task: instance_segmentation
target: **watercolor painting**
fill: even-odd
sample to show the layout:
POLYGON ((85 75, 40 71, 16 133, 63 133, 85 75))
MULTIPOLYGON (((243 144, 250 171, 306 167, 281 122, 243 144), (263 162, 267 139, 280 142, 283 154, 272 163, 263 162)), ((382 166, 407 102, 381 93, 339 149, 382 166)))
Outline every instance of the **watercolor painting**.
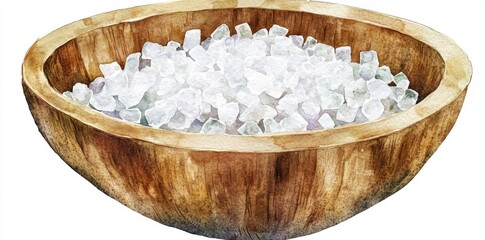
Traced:
POLYGON ((121 9, 84 18, 59 28, 36 41, 28 50, 22 63, 22 90, 36 126, 52 150, 71 168, 105 194, 131 209, 159 223, 201 236, 224 239, 289 239, 313 234, 339 224, 372 207, 400 190, 414 178, 452 130, 463 106, 473 70, 468 56, 451 38, 431 28, 409 20, 355 7, 316 1, 226 1, 210 0, 194 1, 184 0, 121 9))

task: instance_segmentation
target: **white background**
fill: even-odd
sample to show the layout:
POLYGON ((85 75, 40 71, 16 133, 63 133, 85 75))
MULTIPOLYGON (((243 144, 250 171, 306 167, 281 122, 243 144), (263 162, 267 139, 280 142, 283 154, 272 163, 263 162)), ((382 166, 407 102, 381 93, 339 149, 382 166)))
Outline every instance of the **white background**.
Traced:
MULTIPOLYGON (((38 132, 29 111, 21 89, 21 65, 23 57, 30 45, 38 38, 61 26, 76 20, 106 11, 133 6, 133 1, 106 0, 92 1, 59 1, 49 0, 37 1, 15 0, 1 1, 0 68, 1 89, 0 126, 1 147, 0 239, 73 239, 206 239, 201 237, 159 224, 136 213, 103 194, 67 166, 50 148, 38 132)), ((369 9, 409 19, 431 27, 453 38, 468 54, 474 67, 474 74, 462 112, 451 133, 413 181, 400 191, 368 210, 336 226, 301 239, 474 239, 485 239, 485 187, 484 126, 484 81, 485 55, 483 32, 484 15, 478 1, 434 1, 412 0, 402 1, 372 0, 366 1, 346 0, 337 2, 369 9)), ((143 0, 136 4, 152 3, 156 1, 143 0)))

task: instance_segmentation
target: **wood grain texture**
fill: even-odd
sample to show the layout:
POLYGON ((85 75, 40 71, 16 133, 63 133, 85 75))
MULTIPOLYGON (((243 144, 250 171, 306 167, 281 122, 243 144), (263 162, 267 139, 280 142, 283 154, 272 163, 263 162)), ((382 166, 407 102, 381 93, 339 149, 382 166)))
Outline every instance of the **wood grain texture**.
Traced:
POLYGON ((237 1, 202 0, 198 1, 183 1, 138 7, 101 14, 69 24, 38 40, 27 53, 22 69, 24 94, 40 132, 56 153, 76 171, 108 195, 146 216, 167 225, 205 236, 229 239, 286 239, 316 232, 336 224, 368 208, 402 188, 413 178, 445 138, 458 117, 471 77, 471 66, 466 56, 451 39, 424 26, 391 16, 340 5, 300 1, 267 0, 237 1), (220 24, 225 23, 232 27, 246 21, 255 29, 276 24, 288 27, 291 34, 311 35, 332 46, 352 45, 352 59, 357 61, 360 50, 376 49, 381 61, 396 72, 403 71, 411 78, 411 87, 420 92, 420 102, 410 110, 377 121, 325 130, 252 136, 217 136, 175 132, 145 127, 120 121, 64 99, 59 93, 72 88, 75 82, 88 82, 100 73, 97 64, 115 61, 123 63, 125 56, 140 49, 145 41, 165 43, 170 40, 182 41, 184 32, 192 28, 201 28, 204 37, 220 24))

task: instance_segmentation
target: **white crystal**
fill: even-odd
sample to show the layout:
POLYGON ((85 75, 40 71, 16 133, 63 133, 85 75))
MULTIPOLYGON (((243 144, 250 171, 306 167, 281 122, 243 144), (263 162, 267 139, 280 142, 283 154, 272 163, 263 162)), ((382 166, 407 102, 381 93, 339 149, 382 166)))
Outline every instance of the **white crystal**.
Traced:
POLYGON ((247 81, 247 87, 253 94, 258 95, 272 86, 273 79, 272 76, 269 76, 256 71, 249 68, 246 68, 244 72, 244 76, 246 77, 247 81))
POLYGON ((220 107, 218 109, 218 115, 219 119, 227 125, 231 125, 236 121, 237 117, 239 114, 239 105, 235 102, 231 102, 229 103, 220 105, 220 107))
POLYGON ((398 102, 403 98, 405 91, 406 90, 399 87, 393 86, 394 87, 390 87, 391 91, 389 98, 397 102, 398 102))
POLYGON ((304 112, 305 113, 311 116, 315 116, 319 115, 321 109, 319 104, 318 104, 314 102, 304 102, 301 107, 304 112))
POLYGON ((343 46, 335 49, 335 56, 336 60, 341 60, 342 62, 349 63, 351 62, 351 50, 350 46, 343 46))
POLYGON ((321 108, 325 110, 326 109, 338 109, 343 104, 345 100, 343 95, 337 92, 331 91, 326 91, 320 96, 321 104, 321 108))
POLYGON ((237 131, 242 135, 250 135, 261 134, 262 132, 261 128, 258 126, 257 122, 253 121, 247 121, 249 122, 245 122, 237 131))
POLYGON ((163 96, 174 93, 178 88, 178 82, 175 78, 169 77, 164 77, 166 78, 161 78, 159 85, 159 88, 157 89, 157 93, 159 96, 163 96))
POLYGON ((317 44, 317 40, 311 36, 308 36, 306 39, 306 40, 303 46, 303 49, 311 48, 317 44))
POLYGON ((210 55, 202 46, 198 45, 189 50, 189 54, 191 58, 199 64, 206 66, 213 66, 214 64, 214 62, 211 56, 210 55))
POLYGON ((174 115, 167 124, 167 127, 170 129, 181 130, 188 129, 192 123, 193 121, 194 123, 195 118, 190 116, 187 116, 179 111, 176 111, 174 115))
POLYGON ((366 82, 362 79, 359 79, 348 84, 346 88, 345 89, 345 99, 349 107, 356 108, 360 107, 366 99, 368 99, 370 95, 369 94, 366 82))
POLYGON ((248 107, 260 102, 259 96, 255 95, 254 95, 246 88, 244 88, 237 92, 236 99, 238 102, 248 107))
POLYGON ((381 117, 384 112, 384 105, 382 104, 380 99, 369 99, 364 101, 362 108, 362 112, 365 117, 369 120, 375 120, 381 117))
POLYGON ((314 55, 319 57, 323 57, 326 61, 331 61, 335 59, 335 49, 331 46, 321 43, 317 43, 314 47, 314 55))
POLYGON ((117 104, 116 99, 113 98, 113 96, 100 93, 92 96, 89 103, 91 104, 91 106, 98 110, 103 111, 109 111, 107 112, 115 111, 117 104))
POLYGON ((107 78, 105 82, 105 86, 107 94, 113 95, 117 95, 126 90, 128 87, 129 82, 126 73, 122 72, 122 73, 116 75, 110 78, 107 78))
POLYGON ((296 94, 288 94, 284 96, 279 100, 279 102, 277 108, 280 111, 282 111, 288 114, 291 114, 297 111, 298 109, 298 102, 299 104, 298 98, 294 95, 296 94))
POLYGON ((188 51, 198 45, 200 45, 201 37, 201 30, 199 29, 193 29, 185 32, 185 36, 183 45, 183 49, 186 51, 188 51))
POLYGON ((276 133, 281 131, 281 126, 277 121, 272 118, 268 118, 263 120, 264 129, 264 133, 276 133))
POLYGON ((336 117, 336 120, 342 121, 348 123, 350 123, 354 121, 358 112, 359 108, 355 108, 351 107, 346 104, 343 104, 338 110, 336 117))
POLYGON ((382 99, 386 98, 391 94, 391 90, 390 88, 384 81, 375 79, 370 79, 372 80, 367 81, 367 86, 369 93, 371 99, 382 99))
POLYGON ((140 56, 144 59, 153 59, 160 58, 162 55, 162 46, 159 44, 151 42, 147 42, 143 45, 142 50, 142 56, 140 56))
POLYGON ((268 30, 265 28, 263 28, 259 30, 253 34, 253 38, 256 39, 260 39, 260 38, 268 36, 269 34, 268 30))
POLYGON ((224 134, 226 130, 226 125, 222 122, 217 119, 211 118, 209 118, 204 124, 201 129, 200 131, 201 133, 210 134, 224 134))
POLYGON ((166 100, 162 101, 156 102, 155 106, 154 106, 150 108, 145 111, 145 115, 148 125, 155 128, 159 128, 164 124, 168 123, 170 120, 174 115, 177 109, 176 105, 173 101, 169 100, 166 100))
POLYGON ((335 127, 335 123, 331 116, 327 113, 323 113, 321 117, 318 120, 319 124, 325 129, 333 128, 335 127))
POLYGON ((244 61, 243 61, 239 59, 228 59, 225 63, 224 67, 225 71, 225 76, 227 77, 228 83, 232 88, 238 87, 239 86, 246 85, 246 80, 244 77, 244 61))
POLYGON ((243 23, 236 26, 235 27, 237 34, 237 36, 240 38, 238 39, 252 38, 252 31, 248 23, 243 23))
POLYGON ((292 41, 292 42, 296 47, 301 48, 302 48, 304 41, 304 39, 302 35, 290 35, 289 37, 292 41))
POLYGON ((394 77, 391 72, 389 67, 387 66, 382 66, 378 68, 376 72, 375 78, 383 81, 387 84, 391 83, 394 79, 394 77))
POLYGON ((80 103, 84 105, 88 105, 93 94, 93 90, 89 89, 87 85, 82 83, 76 83, 73 87, 72 95, 73 99, 80 103))
POLYGON ((119 113, 120 116, 123 120, 136 123, 140 123, 141 117, 141 113, 139 109, 135 108, 133 109, 122 109, 119 113))
POLYGON ((215 40, 220 40, 224 39, 228 37, 230 37, 230 32, 229 28, 226 24, 222 24, 218 27, 217 27, 211 35, 211 38, 215 40))
POLYGON ((403 97, 397 104, 398 107, 403 111, 415 106, 418 99, 418 93, 415 91, 411 89, 407 89, 406 91, 405 89, 405 93, 403 97))
POLYGON ((273 118, 277 115, 277 111, 272 107, 267 105, 259 104, 261 103, 257 103, 249 107, 240 114, 239 119, 239 120, 243 122, 254 121, 258 122, 263 119, 269 118, 273 118))
POLYGON ((121 66, 116 62, 111 62, 113 63, 105 64, 100 64, 99 67, 102 73, 105 78, 110 78, 115 76, 121 73, 122 71, 121 66))
POLYGON ((202 97, 203 101, 208 103, 213 106, 213 107, 218 108, 222 105, 227 103, 227 101, 222 93, 222 92, 215 88, 211 88, 204 90, 202 93, 202 97))
POLYGON ((286 36, 289 30, 286 28, 280 26, 276 24, 274 24, 269 30, 269 35, 272 36, 286 36))
POLYGON ((308 125, 308 122, 299 114, 300 113, 294 112, 287 117, 281 120, 281 131, 300 131, 305 130, 308 125))
POLYGON ((89 85, 89 90, 90 88, 93 92, 93 94, 97 94, 101 92, 103 89, 105 85, 105 78, 101 77, 98 77, 92 81, 89 85))
POLYGON ((200 89, 189 88, 185 88, 180 90, 177 94, 176 99, 177 108, 180 112, 189 117, 196 118, 198 117, 201 111, 200 112, 200 107, 202 100, 202 93, 200 89))

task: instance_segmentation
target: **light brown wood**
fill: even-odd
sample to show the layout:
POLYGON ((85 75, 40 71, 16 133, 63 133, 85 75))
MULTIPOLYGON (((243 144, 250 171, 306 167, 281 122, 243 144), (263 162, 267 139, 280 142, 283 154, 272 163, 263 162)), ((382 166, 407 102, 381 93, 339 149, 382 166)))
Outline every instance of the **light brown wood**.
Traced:
POLYGON ((460 111, 472 73, 470 62, 460 48, 449 38, 429 28, 406 20, 369 11, 340 5, 317 2, 273 0, 248 1, 202 0, 198 1, 182 1, 137 7, 101 14, 69 24, 36 41, 26 55, 22 69, 24 93, 35 121, 41 133, 56 153, 71 167, 105 193, 144 215, 164 224, 205 236, 230 239, 284 239, 313 233, 334 225, 366 209, 399 190, 411 180, 448 134, 460 111), (145 41, 165 43, 169 40, 183 41, 183 32, 192 28, 201 28, 205 37, 222 22, 232 26, 246 21, 255 29, 276 24, 288 27, 291 34, 311 35, 332 46, 351 45, 353 61, 357 60, 359 51, 373 49, 379 52, 380 60, 396 72, 403 71, 412 79, 411 87, 420 92, 420 102, 410 110, 377 121, 325 130, 251 136, 217 136, 176 132, 154 129, 120 121, 64 99, 60 93, 71 88, 75 82, 88 82, 99 74, 98 64, 116 61, 123 63, 125 55, 140 50, 145 41))

